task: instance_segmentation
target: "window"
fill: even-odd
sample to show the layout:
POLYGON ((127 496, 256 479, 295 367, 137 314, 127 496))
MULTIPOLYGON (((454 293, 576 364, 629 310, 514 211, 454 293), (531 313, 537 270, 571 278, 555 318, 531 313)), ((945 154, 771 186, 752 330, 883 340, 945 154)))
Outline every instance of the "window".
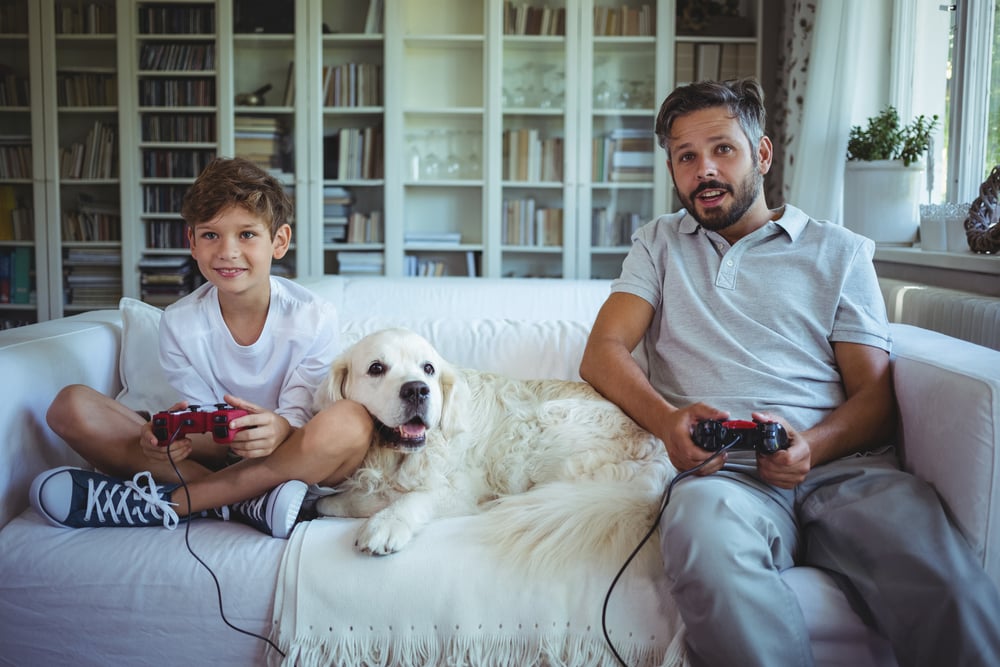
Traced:
POLYGON ((941 124, 928 157, 928 201, 966 203, 977 197, 979 187, 993 167, 1000 163, 1000 21, 1000 0, 963 0, 943 4, 938 0, 896 0, 894 7, 894 31, 893 98, 903 120, 919 114, 940 116, 941 124))

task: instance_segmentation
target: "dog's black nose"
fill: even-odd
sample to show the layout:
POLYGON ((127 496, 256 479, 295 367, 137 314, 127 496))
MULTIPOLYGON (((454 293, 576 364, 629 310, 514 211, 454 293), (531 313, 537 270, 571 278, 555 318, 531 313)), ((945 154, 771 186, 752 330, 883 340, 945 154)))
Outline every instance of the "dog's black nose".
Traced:
POLYGON ((407 402, 415 405, 421 403, 426 400, 430 393, 430 388, 427 383, 420 381, 412 381, 403 384, 400 390, 400 398, 407 402))

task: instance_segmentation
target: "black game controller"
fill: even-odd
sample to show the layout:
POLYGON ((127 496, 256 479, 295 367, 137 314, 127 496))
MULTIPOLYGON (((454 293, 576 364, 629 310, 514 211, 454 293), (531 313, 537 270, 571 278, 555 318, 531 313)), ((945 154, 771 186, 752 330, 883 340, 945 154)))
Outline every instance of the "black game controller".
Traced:
POLYGON ((732 445, 732 449, 745 450, 755 450, 758 454, 767 455, 772 454, 782 449, 787 449, 789 445, 787 432, 779 422, 766 422, 739 420, 705 420, 697 424, 692 435, 693 442, 703 449, 714 452, 732 445))

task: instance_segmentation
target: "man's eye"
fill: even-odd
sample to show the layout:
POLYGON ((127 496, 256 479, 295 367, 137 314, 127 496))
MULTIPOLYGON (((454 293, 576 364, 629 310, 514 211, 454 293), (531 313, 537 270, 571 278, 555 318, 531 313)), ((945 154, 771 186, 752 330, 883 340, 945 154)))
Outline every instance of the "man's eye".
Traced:
POLYGON ((385 369, 384 365, 380 362, 372 362, 368 368, 368 375, 377 377, 382 375, 385 373, 385 369))

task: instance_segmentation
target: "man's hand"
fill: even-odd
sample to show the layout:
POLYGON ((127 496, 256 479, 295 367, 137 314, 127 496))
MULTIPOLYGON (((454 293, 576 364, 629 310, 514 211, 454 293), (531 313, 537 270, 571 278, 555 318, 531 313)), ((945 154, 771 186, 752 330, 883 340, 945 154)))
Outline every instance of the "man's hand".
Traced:
POLYGON ((234 396, 227 395, 223 398, 229 405, 246 411, 251 414, 233 419, 230 423, 230 428, 242 429, 235 433, 229 447, 234 454, 244 458, 255 458, 269 456, 291 433, 294 429, 285 418, 271 411, 234 396))
MULTIPOLYGON (((696 403, 667 413, 661 420, 657 435, 663 440, 670 460, 679 472, 689 470, 701 464, 711 457, 714 452, 709 452, 696 445, 692 439, 692 434, 697 423, 704 420, 717 419, 721 420, 728 419, 729 413, 711 407, 703 403, 696 403)), ((722 453, 696 473, 703 476, 713 474, 722 468, 726 461, 726 454, 722 453)))
POLYGON ((788 449, 781 450, 769 455, 757 455, 757 461, 758 472, 765 482, 781 488, 792 489, 804 481, 811 468, 811 449, 806 439, 796 431, 783 419, 768 413, 753 413, 753 419, 759 421, 775 421, 781 423, 787 433, 789 441, 788 449))

